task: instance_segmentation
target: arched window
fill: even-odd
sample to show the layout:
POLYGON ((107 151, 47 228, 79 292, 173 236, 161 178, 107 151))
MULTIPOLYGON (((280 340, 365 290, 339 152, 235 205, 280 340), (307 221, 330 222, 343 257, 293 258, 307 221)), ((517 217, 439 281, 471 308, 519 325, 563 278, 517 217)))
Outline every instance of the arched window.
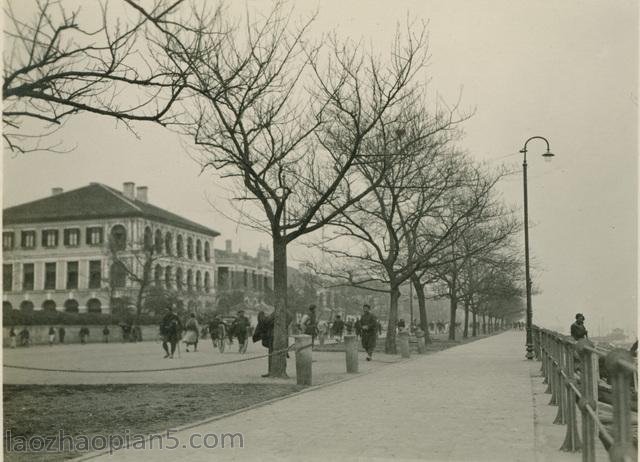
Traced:
POLYGON ((126 249, 126 244, 127 240, 125 227, 119 224, 111 227, 110 240, 111 246, 113 250, 117 251, 121 251, 126 249))
POLYGON ((158 263, 155 267, 154 272, 154 282, 156 287, 160 287, 161 283, 162 275, 162 268, 158 263))
POLYGON ((45 311, 54 312, 56 311, 56 305, 55 301, 51 300, 45 300, 42 305, 42 309, 45 311))
POLYGON ((187 272, 187 289, 188 291, 192 291, 193 289, 193 273, 191 269, 190 268, 187 272))
POLYGON ((189 259, 193 259, 193 239, 190 237, 188 237, 187 240, 187 258, 189 259))
POLYGON ((79 304, 77 300, 73 299, 69 299, 64 302, 64 310, 65 312, 78 313, 79 309, 79 304))
POLYGON ((165 288, 167 289, 171 289, 173 285, 172 280, 173 277, 172 270, 171 266, 167 266, 165 269, 165 288))
POLYGON ((31 312, 34 310, 34 306, 32 302, 28 300, 24 300, 20 305, 20 311, 27 313, 31 312))
POLYGON ((163 249, 163 242, 162 233, 159 229, 155 231, 154 246, 154 250, 156 254, 161 254, 163 249))
POLYGON ((202 290, 202 278, 201 273, 202 272, 198 271, 196 273, 195 283, 196 287, 196 291, 199 292, 202 290))
POLYGON ((153 247, 153 234, 151 228, 147 226, 144 231, 144 249, 147 250, 151 250, 153 247))
POLYGON ((200 240, 198 239, 196 242, 196 259, 199 261, 203 260, 202 259, 202 244, 200 240))
POLYGON ((117 261, 112 264, 110 270, 110 281, 112 287, 117 288, 121 288, 125 287, 126 283, 126 268, 124 263, 117 261))
POLYGON ((209 293, 210 291, 210 274, 209 272, 205 272, 204 279, 204 288, 206 293, 209 293))
POLYGON ((206 262, 210 262, 210 245, 208 241, 205 241, 204 246, 204 258, 206 262))
POLYGON ((101 303, 99 299, 94 298, 87 300, 87 311, 90 313, 101 313, 102 311, 101 303))
POLYGON ((173 254, 173 238, 171 233, 167 232, 165 235, 165 252, 168 256, 173 254))
POLYGON ((182 268, 177 268, 176 271, 176 287, 178 291, 181 291, 183 288, 183 273, 182 268))
POLYGON ((179 234, 177 235, 176 250, 177 257, 183 257, 184 255, 184 245, 183 236, 179 234))

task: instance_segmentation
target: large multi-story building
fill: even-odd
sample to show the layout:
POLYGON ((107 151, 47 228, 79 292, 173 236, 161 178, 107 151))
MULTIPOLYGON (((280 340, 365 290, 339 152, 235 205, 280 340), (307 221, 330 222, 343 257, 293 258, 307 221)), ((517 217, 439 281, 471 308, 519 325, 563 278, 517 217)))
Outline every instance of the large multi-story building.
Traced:
POLYGON ((273 288, 273 266, 270 251, 260 245, 255 257, 241 250, 234 252, 232 248, 232 240, 225 240, 225 249, 215 249, 216 271, 216 287, 219 292, 228 291, 240 291, 245 293, 245 301, 248 306, 255 306, 264 301, 264 294, 273 288))
POLYGON ((135 302, 141 281, 146 280, 150 286, 171 290, 181 304, 194 311, 215 304, 215 263, 214 240, 218 232, 148 203, 148 189, 143 186, 136 188, 134 183, 126 182, 121 192, 98 182, 67 192, 54 188, 51 196, 5 209, 3 215, 3 309, 38 310, 110 313, 112 301, 127 300, 135 302))

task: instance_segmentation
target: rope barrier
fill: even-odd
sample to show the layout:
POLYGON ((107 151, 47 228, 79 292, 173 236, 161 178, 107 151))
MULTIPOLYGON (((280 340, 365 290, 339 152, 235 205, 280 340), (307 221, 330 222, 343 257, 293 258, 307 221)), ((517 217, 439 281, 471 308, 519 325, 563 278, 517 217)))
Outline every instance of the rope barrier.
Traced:
MULTIPOLYGON (((296 344, 292 344, 288 348, 275 351, 268 354, 222 362, 183 366, 171 368, 145 369, 111 370, 88 370, 66 369, 43 368, 27 366, 22 366, 7 364, 3 364, 3 367, 15 369, 36 371, 49 372, 82 373, 133 373, 156 372, 172 371, 193 369, 218 366, 244 362, 253 360, 262 359, 275 355, 287 352, 294 348, 296 344)), ((312 347, 310 344, 296 350, 299 351, 312 347)))

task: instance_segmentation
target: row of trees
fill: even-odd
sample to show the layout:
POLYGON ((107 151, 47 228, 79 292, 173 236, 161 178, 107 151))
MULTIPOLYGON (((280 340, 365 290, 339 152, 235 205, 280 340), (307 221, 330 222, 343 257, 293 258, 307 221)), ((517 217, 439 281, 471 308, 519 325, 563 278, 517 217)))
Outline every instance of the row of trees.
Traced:
MULTIPOLYGON (((43 147, 40 127, 34 137, 26 131, 33 121, 58 126, 69 116, 85 111, 117 119, 133 129, 132 121, 157 122, 191 139, 204 169, 213 169, 231 185, 244 224, 267 232, 272 238, 274 261, 275 351, 287 349, 287 253, 289 245, 321 230, 329 230, 321 245, 341 262, 339 267, 317 269, 358 287, 384 282, 390 295, 387 352, 395 351, 394 327, 400 284, 410 280, 419 295, 421 323, 426 332, 425 285, 432 284, 451 300, 451 320, 455 320, 459 301, 474 315, 491 315, 497 298, 509 306, 508 297, 518 297, 518 276, 505 268, 515 255, 502 249, 517 227, 492 193, 502 173, 490 173, 474 164, 454 147, 466 116, 454 108, 430 108, 422 82, 429 56, 426 27, 413 24, 399 30, 386 53, 366 49, 359 42, 312 34, 313 18, 298 22, 284 4, 277 4, 264 16, 236 21, 225 9, 205 2, 159 1, 145 6, 132 0, 124 0, 128 13, 115 20, 104 6, 100 26, 92 30, 81 25, 78 13, 68 13, 56 2, 40 1, 34 18, 20 18, 8 3, 3 91, 4 140, 7 147, 20 153, 43 147)), ((287 374, 284 353, 274 356, 270 373, 276 377, 287 374)))

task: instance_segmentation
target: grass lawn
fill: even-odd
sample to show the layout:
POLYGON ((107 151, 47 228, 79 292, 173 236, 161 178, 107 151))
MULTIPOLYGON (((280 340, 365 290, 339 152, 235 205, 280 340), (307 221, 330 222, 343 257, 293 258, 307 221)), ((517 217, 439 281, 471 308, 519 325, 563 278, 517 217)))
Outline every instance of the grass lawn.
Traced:
MULTIPOLYGON (((90 438, 97 435, 124 435, 126 430, 130 435, 141 434, 162 433, 182 425, 239 409, 300 390, 299 386, 286 384, 139 384, 114 384, 108 385, 4 385, 4 439, 11 432, 12 445, 16 448, 16 442, 22 437, 42 436, 57 437, 61 431, 70 436, 85 435, 90 438)), ((48 452, 7 452, 6 440, 4 458, 9 461, 56 461, 79 456, 82 452, 48 452)))

